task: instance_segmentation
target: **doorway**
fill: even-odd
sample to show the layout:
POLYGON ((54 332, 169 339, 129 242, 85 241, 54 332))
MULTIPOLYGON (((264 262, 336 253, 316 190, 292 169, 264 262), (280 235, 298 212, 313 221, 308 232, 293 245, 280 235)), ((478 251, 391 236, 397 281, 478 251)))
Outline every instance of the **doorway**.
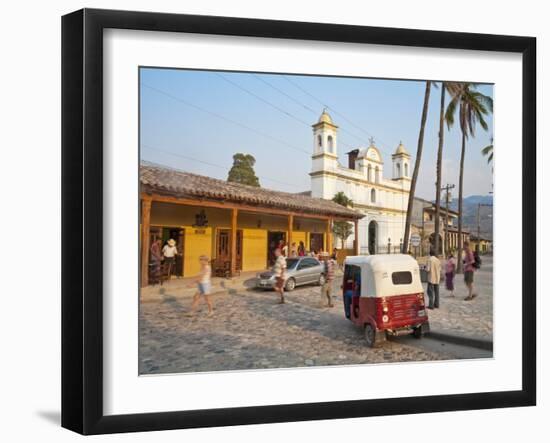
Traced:
POLYGON ((311 233, 310 236, 310 251, 313 251, 318 252, 324 249, 323 247, 324 243, 324 234, 320 233, 311 233))
MULTIPOLYGON (((230 263, 231 259, 231 245, 230 241, 231 237, 231 233, 230 229, 217 229, 216 246, 216 260, 221 263, 230 263)), ((242 270, 242 241, 243 239, 242 230, 236 230, 236 270, 242 270)))
MULTIPOLYGON (((166 245, 169 239, 174 239, 176 242, 177 253, 175 261, 175 268, 172 274, 181 277, 183 276, 184 262, 184 238, 185 240, 184 231, 182 228, 174 227, 162 227, 162 238, 161 236, 162 244, 161 249, 166 245)), ((157 236, 159 231, 157 229, 157 236)))
POLYGON ((375 221, 371 221, 368 226, 368 245, 369 255, 373 255, 377 253, 377 224, 375 221))
POLYGON ((286 232, 280 231, 268 231, 267 238, 268 264, 267 262, 268 267, 274 266, 275 261, 275 252, 281 240, 286 242, 286 232))

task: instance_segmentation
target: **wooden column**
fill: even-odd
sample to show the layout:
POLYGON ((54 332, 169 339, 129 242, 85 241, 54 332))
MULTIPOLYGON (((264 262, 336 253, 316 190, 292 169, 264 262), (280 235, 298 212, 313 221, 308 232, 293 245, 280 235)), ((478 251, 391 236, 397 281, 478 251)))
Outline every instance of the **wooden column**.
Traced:
POLYGON ((236 258, 237 250, 236 246, 237 229, 237 225, 238 209, 231 209, 231 219, 230 242, 230 268, 231 276, 234 276, 236 274, 237 256, 236 258))
POLYGON ((354 243, 354 253, 356 256, 359 255, 359 237, 358 233, 359 229, 359 223, 357 219, 354 222, 354 238, 355 236, 354 243))
POLYGON ((292 237, 293 225, 294 217, 291 213, 289 216, 288 214, 288 229, 287 248, 287 255, 290 256, 291 247, 292 243, 292 237))
POLYGON ((152 201, 150 196, 143 196, 141 203, 141 287, 145 287, 148 286, 150 239, 150 217, 152 201))
POLYGON ((332 226, 332 218, 327 219, 326 234, 326 249, 329 254, 332 252, 332 234, 331 230, 332 226))

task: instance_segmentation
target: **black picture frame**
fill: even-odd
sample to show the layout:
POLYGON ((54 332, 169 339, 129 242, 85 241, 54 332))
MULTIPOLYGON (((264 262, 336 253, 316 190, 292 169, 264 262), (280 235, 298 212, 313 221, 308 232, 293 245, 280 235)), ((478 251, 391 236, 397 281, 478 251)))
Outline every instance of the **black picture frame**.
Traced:
POLYGON ((342 418, 526 406, 536 405, 536 62, 536 38, 526 37, 417 30, 207 16, 83 9, 62 17, 62 426, 82 434, 96 434, 342 418), (107 416, 103 412, 102 274, 103 192, 103 122, 103 31, 108 28, 324 41, 419 47, 510 52, 522 54, 523 75, 522 122, 523 201, 522 262, 522 390, 512 391, 298 404, 291 404, 107 416))

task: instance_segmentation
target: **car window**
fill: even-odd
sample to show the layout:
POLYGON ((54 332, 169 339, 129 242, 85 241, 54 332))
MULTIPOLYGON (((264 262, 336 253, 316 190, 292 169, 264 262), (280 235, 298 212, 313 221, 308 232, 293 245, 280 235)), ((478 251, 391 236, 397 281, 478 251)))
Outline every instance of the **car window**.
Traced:
POLYGON ((302 260, 301 261, 298 268, 299 269, 304 269, 312 267, 318 264, 316 260, 311 258, 306 258, 302 260))
POLYGON ((294 269, 299 261, 298 259, 287 259, 286 261, 287 265, 287 269, 294 269))

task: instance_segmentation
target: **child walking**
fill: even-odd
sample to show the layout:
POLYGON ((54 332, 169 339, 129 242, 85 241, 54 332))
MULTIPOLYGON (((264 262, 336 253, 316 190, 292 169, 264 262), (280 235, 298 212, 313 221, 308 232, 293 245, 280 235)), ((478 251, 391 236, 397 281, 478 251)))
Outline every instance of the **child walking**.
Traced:
POLYGON ((211 287, 211 268, 209 264, 209 260, 207 256, 203 255, 199 257, 201 267, 199 274, 196 281, 198 287, 198 291, 194 294, 193 302, 191 308, 191 313, 194 313, 200 300, 201 295, 203 295, 206 301, 208 308, 208 314, 209 316, 213 314, 213 305, 210 297, 211 287))

